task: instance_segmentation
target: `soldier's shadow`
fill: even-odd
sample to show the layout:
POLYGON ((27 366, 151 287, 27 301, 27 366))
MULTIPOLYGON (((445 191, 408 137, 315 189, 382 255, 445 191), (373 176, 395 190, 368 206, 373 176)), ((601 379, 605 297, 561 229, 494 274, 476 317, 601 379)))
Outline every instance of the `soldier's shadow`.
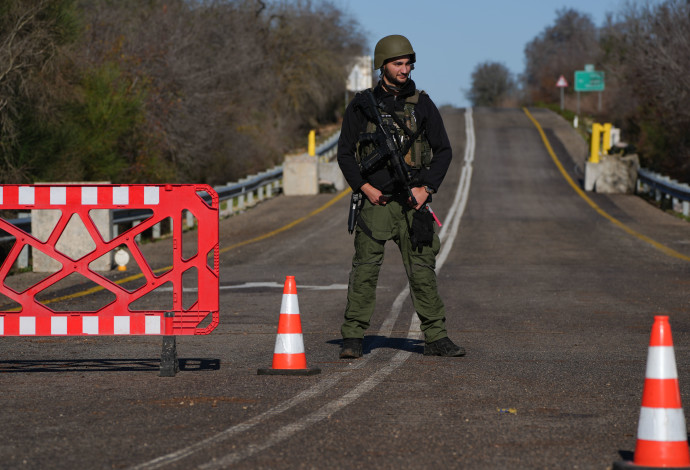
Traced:
MULTIPOLYGON (((364 337, 363 344, 363 353, 367 354, 377 349, 388 349, 410 351, 410 352, 422 354, 423 352, 424 340, 381 336, 382 335, 368 335, 364 337)), ((337 345, 339 348, 342 344, 342 339, 328 341, 328 344, 337 345)))

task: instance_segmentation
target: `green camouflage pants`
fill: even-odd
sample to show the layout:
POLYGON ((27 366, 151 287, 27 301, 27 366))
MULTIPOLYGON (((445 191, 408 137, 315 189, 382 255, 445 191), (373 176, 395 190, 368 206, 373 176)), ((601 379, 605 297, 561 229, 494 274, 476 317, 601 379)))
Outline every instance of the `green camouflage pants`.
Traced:
POLYGON ((363 221, 372 233, 373 239, 358 226, 355 233, 355 253, 353 257, 349 283, 345 320, 341 328, 342 338, 363 338, 365 330, 370 326, 370 320, 375 307, 376 289, 380 269, 384 256, 384 245, 386 240, 393 240, 399 247, 409 282, 413 304, 421 323, 421 329, 428 343, 447 336, 445 325, 445 309, 438 293, 435 270, 435 260, 440 248, 440 241, 437 234, 434 234, 432 246, 425 246, 421 253, 412 250, 409 233, 409 229, 414 211, 393 200, 384 206, 373 206, 366 198, 361 214, 363 221))

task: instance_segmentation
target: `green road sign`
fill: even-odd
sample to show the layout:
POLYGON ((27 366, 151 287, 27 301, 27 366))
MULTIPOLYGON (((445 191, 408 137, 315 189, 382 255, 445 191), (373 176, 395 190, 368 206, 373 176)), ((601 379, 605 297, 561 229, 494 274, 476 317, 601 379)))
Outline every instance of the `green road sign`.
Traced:
POLYGON ((605 73, 600 71, 595 71, 575 71, 575 83, 574 87, 575 91, 581 91, 585 92, 594 91, 604 91, 605 85, 605 73))

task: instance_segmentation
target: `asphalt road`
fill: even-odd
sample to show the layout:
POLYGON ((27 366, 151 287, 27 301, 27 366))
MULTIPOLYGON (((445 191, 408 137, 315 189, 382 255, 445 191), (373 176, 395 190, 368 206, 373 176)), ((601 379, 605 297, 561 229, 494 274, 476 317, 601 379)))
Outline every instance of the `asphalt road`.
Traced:
MULTIPOLYGON (((432 206, 445 225, 437 277, 447 310, 449 336, 468 349, 465 358, 425 357, 396 246, 389 244, 379 284, 375 314, 361 360, 338 360, 340 326, 353 247, 346 229, 348 196, 315 213, 337 195, 324 193, 316 197, 276 197, 240 215, 221 221, 220 326, 209 336, 177 337, 182 369, 175 378, 158 377, 161 342, 159 337, 2 338, 0 342, 0 466, 7 468, 435 468, 606 468, 634 451, 650 331, 654 315, 670 315, 682 398, 690 399, 690 323, 688 297, 690 261, 664 253, 639 237, 643 235, 690 257, 690 226, 632 196, 588 194, 589 203, 561 175, 534 124, 523 111, 478 109, 468 115, 461 109, 443 116, 454 147, 454 162, 432 206), (321 374, 305 377, 257 376, 257 369, 270 366, 285 277, 295 275, 308 365, 322 369, 321 374), (627 232, 594 209, 593 205, 628 228, 627 232), (272 236, 251 243, 254 238, 272 232, 272 236)), ((569 125, 547 111, 531 110, 570 176, 578 181, 577 165, 583 158, 569 125)), ((143 248, 155 260, 167 259, 155 243, 143 248)))

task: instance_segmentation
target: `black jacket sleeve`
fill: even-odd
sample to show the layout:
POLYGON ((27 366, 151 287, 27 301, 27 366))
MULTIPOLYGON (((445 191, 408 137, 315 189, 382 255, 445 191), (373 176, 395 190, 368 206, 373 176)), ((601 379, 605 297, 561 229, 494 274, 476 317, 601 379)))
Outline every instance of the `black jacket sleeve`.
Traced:
POLYGON ((354 100, 349 103, 344 114, 340 137, 338 142, 337 161, 344 176, 353 191, 357 191, 366 181, 361 174, 356 159, 356 147, 359 136, 366 128, 366 120, 359 110, 355 110, 354 100))

